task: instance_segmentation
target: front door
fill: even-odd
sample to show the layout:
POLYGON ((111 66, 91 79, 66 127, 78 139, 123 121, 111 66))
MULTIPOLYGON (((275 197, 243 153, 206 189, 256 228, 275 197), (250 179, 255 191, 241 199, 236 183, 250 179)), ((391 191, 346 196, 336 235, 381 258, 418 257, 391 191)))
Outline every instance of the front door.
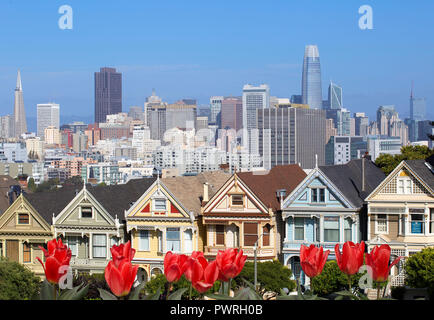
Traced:
POLYGON ((11 261, 19 262, 19 241, 17 240, 6 240, 6 257, 11 261))

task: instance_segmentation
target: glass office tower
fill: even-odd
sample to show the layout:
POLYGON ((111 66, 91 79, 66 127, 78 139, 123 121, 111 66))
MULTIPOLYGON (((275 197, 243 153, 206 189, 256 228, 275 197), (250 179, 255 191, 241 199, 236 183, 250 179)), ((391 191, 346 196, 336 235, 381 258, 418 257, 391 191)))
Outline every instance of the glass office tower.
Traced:
POLYGON ((321 79, 320 60, 319 53, 318 49, 316 45, 308 45, 305 49, 302 80, 302 100, 303 104, 307 104, 313 109, 322 109, 322 96, 321 79))

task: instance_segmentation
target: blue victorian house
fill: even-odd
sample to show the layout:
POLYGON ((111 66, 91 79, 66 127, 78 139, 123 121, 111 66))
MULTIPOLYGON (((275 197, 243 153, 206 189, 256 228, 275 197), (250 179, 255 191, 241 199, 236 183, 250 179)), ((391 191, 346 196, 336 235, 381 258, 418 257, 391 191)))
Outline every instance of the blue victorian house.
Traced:
POLYGON ((284 265, 288 266, 293 272, 294 277, 301 280, 301 284, 308 285, 309 278, 305 277, 301 268, 299 255, 301 245, 312 245, 321 246, 326 250, 330 250, 328 260, 335 260, 334 248, 336 244, 342 245, 347 241, 359 242, 367 239, 366 230, 367 212, 364 198, 382 182, 385 176, 383 172, 371 161, 367 159, 356 159, 344 165, 321 166, 311 170, 307 176, 281 203, 281 207, 284 229, 283 233, 282 256, 284 265))

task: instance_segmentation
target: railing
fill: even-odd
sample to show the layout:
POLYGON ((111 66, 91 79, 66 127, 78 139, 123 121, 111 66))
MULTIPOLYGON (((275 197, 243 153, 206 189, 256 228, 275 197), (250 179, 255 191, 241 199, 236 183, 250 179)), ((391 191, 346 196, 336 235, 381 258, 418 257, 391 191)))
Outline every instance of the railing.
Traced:
MULTIPOLYGON (((274 255, 275 253, 273 248, 257 248, 257 257, 274 255)), ((218 251, 227 249, 226 247, 222 248, 218 248, 211 246, 206 246, 205 249, 205 253, 211 254, 213 255, 217 255, 218 251)), ((254 256, 254 249, 252 248, 240 248, 243 250, 243 254, 247 255, 248 256, 254 256)))
POLYGON ((72 257, 70 261, 70 265, 73 267, 80 267, 78 266, 85 267, 104 267, 108 264, 109 260, 105 259, 101 259, 93 258, 95 259, 83 258, 78 258, 72 257))

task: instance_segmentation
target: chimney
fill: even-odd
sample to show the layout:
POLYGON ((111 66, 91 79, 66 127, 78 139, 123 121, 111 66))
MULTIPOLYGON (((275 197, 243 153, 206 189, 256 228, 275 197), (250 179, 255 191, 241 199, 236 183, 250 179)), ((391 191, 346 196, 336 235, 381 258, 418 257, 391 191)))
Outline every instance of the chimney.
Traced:
POLYGON ((203 193, 203 202, 205 202, 205 203, 209 201, 209 185, 206 181, 203 185, 204 186, 203 193))

